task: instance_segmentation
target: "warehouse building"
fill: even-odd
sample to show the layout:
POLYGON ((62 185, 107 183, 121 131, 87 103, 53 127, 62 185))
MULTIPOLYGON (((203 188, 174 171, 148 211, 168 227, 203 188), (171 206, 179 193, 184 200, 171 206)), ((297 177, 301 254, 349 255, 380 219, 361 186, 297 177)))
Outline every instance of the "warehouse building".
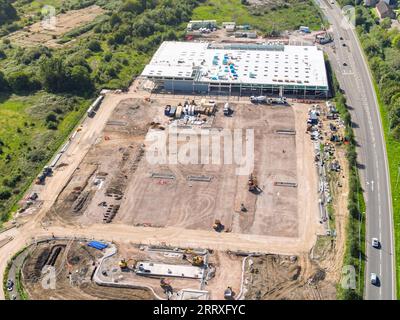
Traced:
POLYGON ((324 59, 323 52, 314 46, 287 46, 279 44, 213 44, 201 42, 164 42, 157 51, 150 62, 143 70, 142 77, 153 81, 158 89, 173 93, 177 92, 198 93, 230 94, 234 93, 242 95, 253 94, 278 94, 302 96, 317 96, 324 97, 328 96, 329 88, 324 59))

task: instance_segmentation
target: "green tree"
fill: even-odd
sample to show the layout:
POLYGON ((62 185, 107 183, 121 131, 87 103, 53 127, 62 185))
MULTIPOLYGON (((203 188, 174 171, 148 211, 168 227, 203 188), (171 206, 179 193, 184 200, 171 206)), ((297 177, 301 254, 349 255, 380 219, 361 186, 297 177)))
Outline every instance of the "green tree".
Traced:
POLYGON ((60 92, 64 91, 64 87, 67 79, 65 67, 62 60, 57 57, 55 58, 43 59, 40 64, 40 72, 41 76, 42 84, 46 91, 53 92, 60 92))
POLYGON ((392 41, 392 46, 395 48, 400 49, 400 34, 399 34, 395 36, 392 41))
POLYGON ((70 71, 69 76, 69 89, 72 91, 78 92, 82 94, 89 94, 94 90, 94 86, 89 73, 88 70, 84 67, 79 65, 75 65, 70 71))
POLYGON ((99 41, 95 40, 91 40, 88 44, 88 48, 93 52, 98 52, 102 51, 101 45, 99 41))
POLYGON ((14 1, 8 0, 0 0, 0 26, 4 24, 12 21, 16 19, 17 17, 17 13, 15 9, 12 5, 12 2, 14 1))
POLYGON ((4 75, 0 70, 0 92, 5 92, 9 91, 9 86, 7 80, 6 80, 4 75))
POLYGON ((18 71, 12 73, 8 75, 7 80, 8 83, 11 88, 14 92, 26 92, 34 90, 39 88, 37 81, 33 80, 31 77, 31 75, 23 71, 18 71))

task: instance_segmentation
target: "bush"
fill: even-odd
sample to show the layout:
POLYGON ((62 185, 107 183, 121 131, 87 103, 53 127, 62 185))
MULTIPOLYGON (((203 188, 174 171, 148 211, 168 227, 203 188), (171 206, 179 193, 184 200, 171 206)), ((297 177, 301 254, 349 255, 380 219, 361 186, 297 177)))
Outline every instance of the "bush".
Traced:
POLYGON ((46 117, 45 121, 48 122, 58 122, 56 114, 53 113, 49 113, 46 117))
POLYGON ((31 161, 35 163, 37 163, 43 161, 46 157, 46 153, 44 151, 40 150, 33 150, 33 151, 29 153, 28 158, 31 161))
POLYGON ((27 92, 39 89, 40 88, 40 84, 37 80, 33 79, 31 75, 22 71, 18 71, 10 74, 9 75, 7 79, 8 84, 14 92, 27 92))
POLYGON ((11 193, 9 190, 0 190, 0 200, 6 200, 10 198, 12 194, 11 193))
POLYGON ((101 45, 97 40, 93 40, 89 42, 88 45, 89 50, 91 50, 93 52, 98 52, 102 51, 101 45))

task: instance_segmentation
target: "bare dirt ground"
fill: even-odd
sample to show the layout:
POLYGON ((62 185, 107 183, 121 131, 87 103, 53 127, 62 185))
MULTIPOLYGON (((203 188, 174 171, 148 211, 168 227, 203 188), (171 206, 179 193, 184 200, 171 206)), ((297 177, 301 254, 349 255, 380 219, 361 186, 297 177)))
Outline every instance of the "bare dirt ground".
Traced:
POLYGON ((53 30, 53 28, 48 28, 43 26, 42 22, 38 22, 20 31, 18 31, 9 36, 10 40, 20 45, 27 46, 45 45, 49 47, 56 47, 61 45, 57 43, 57 39, 68 32, 74 29, 84 25, 94 20, 98 16, 104 13, 103 9, 96 5, 94 5, 83 9, 73 10, 66 13, 57 15, 56 18, 56 23, 53 30))
POLYGON ((328 300, 336 298, 336 292, 335 283, 330 281, 326 280, 326 271, 321 268, 316 264, 310 261, 307 256, 302 256, 298 257, 294 256, 268 255, 261 257, 253 257, 249 259, 246 268, 247 291, 245 297, 252 300, 328 300))
MULTIPOLYGON (((219 219, 228 231, 245 234, 298 238, 307 233, 313 236, 317 212, 317 202, 310 202, 310 195, 316 200, 316 173, 310 165, 312 157, 303 156, 311 151, 309 141, 304 141, 304 128, 307 115, 305 106, 285 107, 257 106, 247 103, 231 103, 235 116, 223 117, 221 103, 212 123, 212 129, 254 129, 254 170, 248 171, 256 174, 261 191, 258 195, 247 191, 248 174, 236 175, 237 164, 151 164, 147 158, 145 138, 148 130, 167 132, 169 119, 163 115, 163 105, 159 100, 145 101, 141 99, 130 99, 121 101, 107 123, 102 135, 91 148, 62 191, 48 216, 51 221, 58 217, 64 222, 85 225, 103 222, 104 214, 117 209, 112 222, 146 227, 174 227, 199 230, 211 230, 215 219, 219 219), (190 175, 211 177, 211 182, 187 181, 190 175), (175 179, 151 178, 152 173, 171 174, 175 179), (294 182, 298 187, 276 187, 275 182, 294 182), (293 130, 295 135, 278 134, 276 130, 293 130), (298 179, 298 169, 307 179, 298 179), (247 212, 240 212, 241 203, 245 205, 247 212)), ((220 146, 224 149, 223 139, 220 146)), ((177 133, 186 134, 183 130, 177 133)))
MULTIPOLYGON (((143 97, 149 97, 149 93, 137 93, 138 87, 127 94, 117 95, 111 94, 107 96, 95 118, 85 120, 61 161, 63 165, 56 169, 54 174, 39 191, 40 199, 39 213, 31 212, 19 217, 18 227, 5 232, 3 236, 13 236, 14 240, 0 249, 0 270, 1 276, 9 257, 35 238, 54 236, 87 237, 97 239, 103 239, 126 245, 132 243, 208 248, 219 251, 210 258, 227 267, 228 273, 215 273, 222 279, 207 284, 212 292, 212 297, 220 297, 225 286, 232 285, 237 293, 238 284, 231 281, 228 275, 232 273, 236 282, 241 269, 241 259, 223 252, 229 250, 296 255, 307 266, 308 260, 302 257, 310 252, 321 232, 318 222, 318 211, 317 176, 314 164, 313 146, 306 132, 306 122, 309 105, 296 103, 285 111, 290 115, 290 121, 280 118, 281 110, 271 115, 272 123, 266 123, 264 118, 270 111, 268 106, 258 113, 249 113, 243 120, 242 127, 256 124, 256 132, 262 132, 256 135, 256 141, 269 141, 273 136, 270 131, 279 123, 286 129, 291 126, 297 131, 293 138, 284 137, 277 139, 288 139, 288 146, 295 146, 295 159, 289 162, 297 182, 297 212, 291 214, 297 217, 297 236, 276 236, 257 234, 257 228, 233 228, 242 225, 232 218, 232 233, 218 233, 209 228, 188 229, 186 224, 167 225, 163 228, 155 227, 134 226, 133 222, 126 223, 122 220, 136 215, 126 206, 126 216, 122 215, 122 205, 111 224, 102 224, 103 207, 98 205, 105 201, 116 206, 128 201, 117 193, 122 191, 125 197, 135 196, 127 191, 135 176, 143 169, 144 160, 139 157, 144 137, 149 127, 161 131, 161 127, 166 125, 162 107, 167 103, 175 104, 194 97, 163 95, 151 95, 151 102, 144 101, 143 97), (75 201, 64 201, 75 189, 81 194, 87 187, 88 195, 81 208, 82 212, 73 212, 72 206, 75 201), (267 127, 263 132, 260 125, 267 127)), ((338 232, 337 243, 325 240, 318 242, 312 258, 325 272, 325 279, 333 282, 340 278, 341 256, 344 236, 346 204, 346 186, 343 182, 338 192, 341 200, 336 204, 343 213, 334 218, 338 232)), ((229 127, 229 122, 238 121, 234 118, 249 107, 248 98, 233 98, 233 106, 238 113, 227 120, 217 114, 214 125, 229 127)), ((270 194, 261 195, 279 199, 284 196, 274 185, 270 194)), ((255 152, 260 156, 270 151, 269 146, 264 146, 255 152)), ((102 297, 102 287, 98 294, 84 293, 85 298, 102 297)), ((282 151, 282 145, 269 152, 275 157, 282 151)), ((256 173, 264 189, 267 183, 261 181, 267 173, 256 173)), ((168 186, 160 182, 160 193, 168 186)), ((339 158, 344 156, 344 150, 338 149, 339 158)), ((186 217, 196 221, 194 212, 186 217)), ((271 213, 260 211, 262 218, 271 213)), ((247 190, 244 194, 256 197, 258 202, 260 196, 250 195, 247 190)), ((274 168, 281 168, 279 163, 273 163, 274 168)), ((241 217, 236 212, 232 212, 233 217, 241 217)), ((219 171, 214 169, 213 173, 218 177, 219 171)), ((183 178, 188 174, 181 169, 183 178)), ((260 166, 267 165, 265 160, 260 166)), ((218 202, 218 196, 212 195, 218 202)), ((240 204, 240 198, 234 205, 240 204)), ((186 181, 183 186, 188 187, 186 181)))
MULTIPOLYGON (((294 116, 291 108, 275 109, 266 106, 261 108, 245 104, 232 104, 236 114, 231 118, 224 117, 221 111, 217 113, 213 124, 213 128, 235 129, 254 129, 255 143, 255 164, 254 173, 257 175, 262 192, 258 195, 248 192, 247 187, 248 175, 240 176, 235 175, 236 165, 197 164, 183 165, 152 165, 143 160, 139 165, 134 177, 130 182, 127 191, 128 197, 124 197, 117 221, 134 225, 175 226, 190 229, 201 229, 210 230, 216 218, 222 221, 227 230, 238 233, 294 237, 298 237, 297 196, 297 188, 288 188, 276 187, 272 184, 277 181, 297 182, 296 169, 296 148, 294 136, 275 134, 276 129, 294 129, 294 116), (189 175, 205 175, 212 178, 211 182, 187 181, 189 175), (150 178, 152 173, 173 174, 176 178, 171 180, 150 178), (245 205, 248 211, 240 214, 240 203, 245 205)), ((182 130, 177 132, 185 134, 182 130)))

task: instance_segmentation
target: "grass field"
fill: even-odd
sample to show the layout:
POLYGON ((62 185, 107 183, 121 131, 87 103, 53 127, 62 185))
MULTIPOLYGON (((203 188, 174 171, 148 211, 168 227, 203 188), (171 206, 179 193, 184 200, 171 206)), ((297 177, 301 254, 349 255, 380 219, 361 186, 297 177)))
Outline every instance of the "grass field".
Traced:
POLYGON ((322 17, 318 9, 311 0, 301 1, 295 0, 287 1, 285 6, 259 9, 252 8, 241 4, 241 0, 208 0, 204 5, 197 7, 194 11, 192 18, 196 20, 215 19, 219 23, 226 21, 234 21, 238 24, 248 24, 265 33, 270 33, 273 31, 296 30, 302 25, 308 26, 313 30, 321 29, 322 17))

